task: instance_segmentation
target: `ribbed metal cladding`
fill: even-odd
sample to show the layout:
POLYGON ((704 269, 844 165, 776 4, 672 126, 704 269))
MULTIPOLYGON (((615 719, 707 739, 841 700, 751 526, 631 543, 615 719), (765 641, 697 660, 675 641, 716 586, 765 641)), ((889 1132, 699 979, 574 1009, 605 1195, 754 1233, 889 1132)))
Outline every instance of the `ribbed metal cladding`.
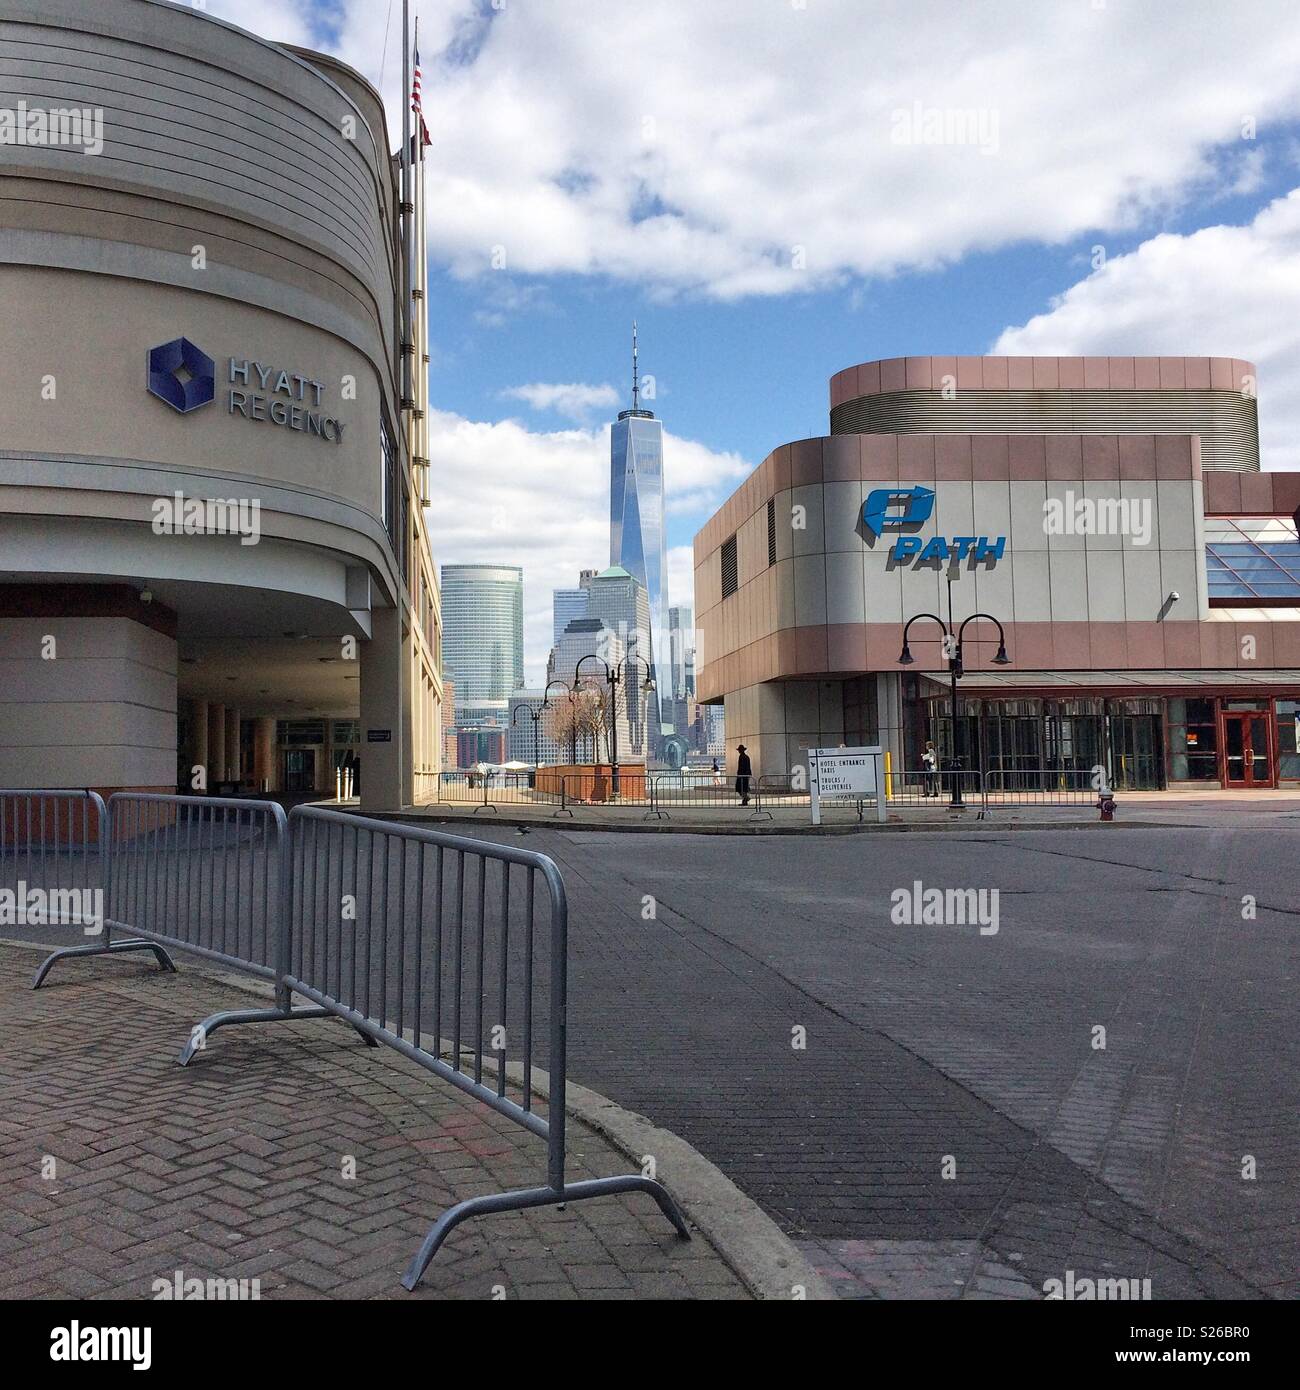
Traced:
POLYGON ((831 410, 831 434, 941 433, 1004 434, 1198 434, 1202 442, 1202 466, 1205 471, 1260 472, 1256 400, 1234 391, 1194 390, 1102 390, 964 391, 954 400, 945 400, 939 391, 916 390, 858 397, 831 410))

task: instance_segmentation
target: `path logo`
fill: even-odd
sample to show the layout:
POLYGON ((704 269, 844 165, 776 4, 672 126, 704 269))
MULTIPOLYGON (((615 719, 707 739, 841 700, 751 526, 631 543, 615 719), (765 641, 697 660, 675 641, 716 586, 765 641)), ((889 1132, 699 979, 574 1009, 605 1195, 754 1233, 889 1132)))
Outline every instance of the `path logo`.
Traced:
POLYGON ((885 527, 897 528, 921 524, 929 519, 933 511, 935 494, 933 490, 917 484, 910 489, 888 488, 872 490, 863 506, 862 518, 864 526, 876 537, 881 536, 885 527), (904 509, 902 514, 888 515, 889 509, 902 503, 904 509))
POLYGON ((215 397, 215 362, 186 338, 182 337, 151 349, 148 356, 148 391, 181 413, 188 413, 212 402, 215 397))

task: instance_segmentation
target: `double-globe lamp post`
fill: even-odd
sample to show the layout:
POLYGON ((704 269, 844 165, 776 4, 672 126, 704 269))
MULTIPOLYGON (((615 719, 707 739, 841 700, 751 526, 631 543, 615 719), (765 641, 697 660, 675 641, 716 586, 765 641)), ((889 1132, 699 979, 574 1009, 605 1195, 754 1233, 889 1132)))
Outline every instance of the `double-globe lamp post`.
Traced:
MULTIPOLYGON (((963 807, 960 766, 960 719, 958 689, 958 680, 964 672, 963 661, 963 643, 966 626, 979 618, 995 623, 999 635, 998 651, 992 659, 992 664, 1009 665, 1011 660, 1006 651, 1005 635, 1001 622, 990 615, 978 612, 966 617, 954 633, 950 611, 948 623, 933 613, 919 613, 910 618, 904 626, 902 650, 898 659, 899 665, 911 665, 914 661, 908 642, 908 633, 913 623, 922 619, 929 619, 938 624, 943 635, 943 651, 948 660, 950 680, 950 705, 952 721, 952 757, 954 764, 950 806, 963 807)), ((951 608, 951 588, 949 599, 951 608)))
POLYGON ((595 660, 604 667, 606 680, 610 690, 611 760, 611 790, 614 797, 618 796, 620 790, 617 733, 617 686, 626 679, 630 680, 630 674, 639 664, 645 667, 646 679, 643 688, 646 693, 654 692, 656 687, 653 667, 645 658, 637 655, 626 656, 612 665, 593 652, 581 658, 575 667, 572 690, 579 692, 581 667, 588 660, 595 660))

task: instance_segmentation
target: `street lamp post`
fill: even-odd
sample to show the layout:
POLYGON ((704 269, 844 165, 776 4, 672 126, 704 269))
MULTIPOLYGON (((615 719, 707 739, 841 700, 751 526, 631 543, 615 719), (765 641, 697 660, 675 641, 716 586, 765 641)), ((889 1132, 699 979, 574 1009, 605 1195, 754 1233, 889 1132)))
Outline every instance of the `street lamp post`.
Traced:
MULTIPOLYGON (((951 581, 949 581, 949 613, 948 622, 931 613, 919 613, 910 618, 904 626, 902 650, 898 659, 899 665, 911 665, 914 661, 908 642, 908 633, 913 623, 921 619, 930 619, 938 624, 943 635, 943 651, 948 660, 950 683, 950 705, 952 721, 952 756, 955 763, 960 764, 959 750, 959 709, 958 680, 964 672, 963 661, 963 644, 966 625, 978 619, 985 619, 994 623, 998 631, 998 652, 992 659, 993 664, 1004 665, 1010 664, 1011 660, 1006 651, 1004 630, 1000 621, 991 615, 980 612, 969 615, 954 632, 952 624, 951 601, 951 581)), ((956 808, 963 806, 959 766, 954 771, 950 806, 956 808)))
POLYGON ((516 726, 518 714, 522 708, 528 713, 532 720, 533 725, 534 761, 534 777, 539 764, 539 740, 538 725, 544 714, 550 707, 549 700, 544 696, 543 702, 535 710, 531 705, 517 704, 512 714, 511 721, 511 728, 516 726))
POLYGON ((634 671, 638 663, 645 666, 647 679, 644 688, 647 692, 653 692, 656 688, 653 666, 644 658, 634 654, 627 656, 611 665, 593 652, 581 658, 575 667, 573 689, 578 692, 581 667, 587 660, 596 660, 604 667, 606 680, 610 690, 611 760, 611 790, 614 797, 618 796, 620 788, 617 737, 617 686, 626 679, 630 679, 630 671, 634 671))

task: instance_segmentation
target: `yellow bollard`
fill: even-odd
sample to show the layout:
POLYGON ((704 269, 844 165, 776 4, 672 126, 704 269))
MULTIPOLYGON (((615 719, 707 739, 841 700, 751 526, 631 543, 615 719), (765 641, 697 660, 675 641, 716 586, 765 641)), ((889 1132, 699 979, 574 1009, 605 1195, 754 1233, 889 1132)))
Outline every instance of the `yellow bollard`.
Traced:
POLYGON ((893 800, 892 779, 892 755, 890 750, 884 750, 884 766, 885 782, 886 800, 893 800))

